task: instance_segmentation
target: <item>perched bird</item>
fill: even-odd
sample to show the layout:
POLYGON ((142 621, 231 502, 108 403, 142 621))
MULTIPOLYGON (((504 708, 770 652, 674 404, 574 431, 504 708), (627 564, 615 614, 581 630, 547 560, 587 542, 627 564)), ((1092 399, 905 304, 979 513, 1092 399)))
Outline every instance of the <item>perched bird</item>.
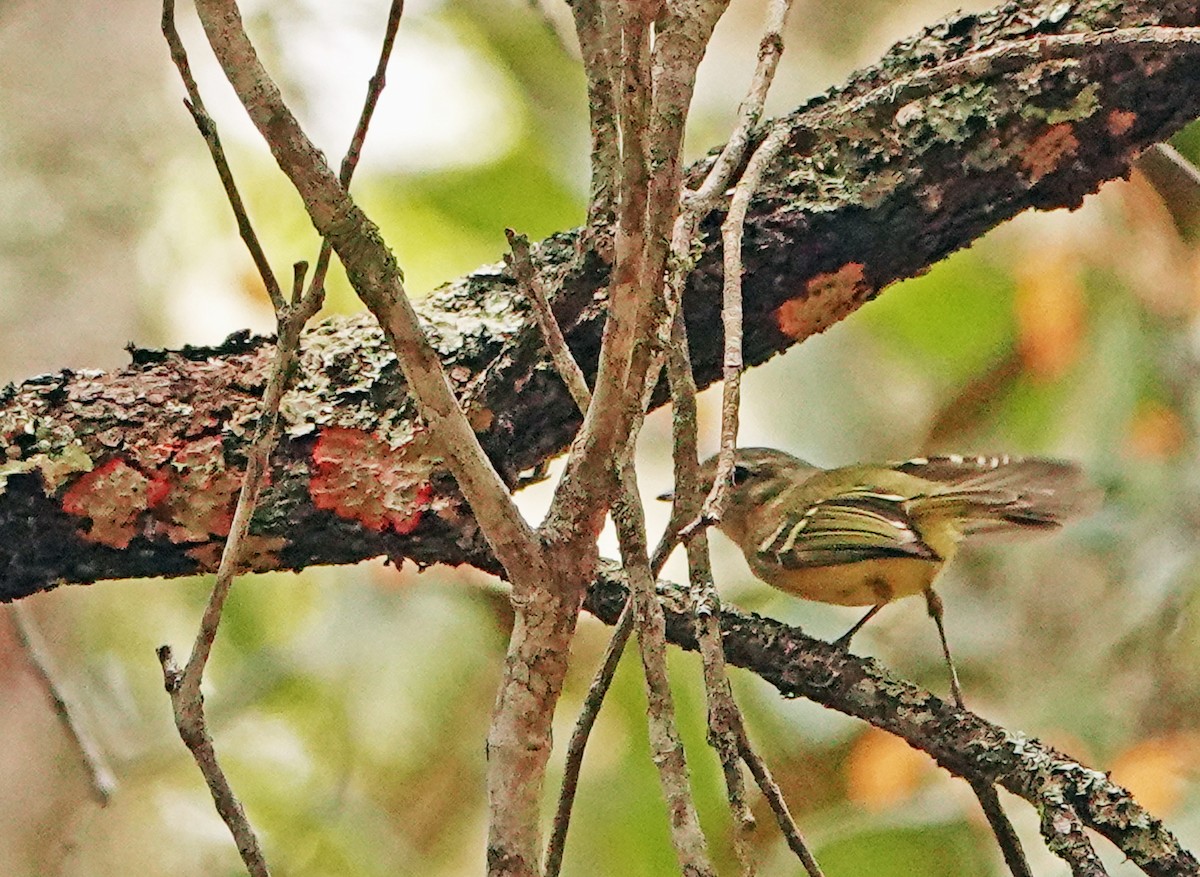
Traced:
MULTIPOLYGON (((776 588, 803 598, 831 604, 873 607, 836 643, 845 647, 855 633, 887 603, 902 597, 922 593, 938 629, 955 700, 961 706, 961 692, 945 636, 941 601, 933 588, 938 575, 963 540, 978 536, 1035 533, 1057 529, 1065 520, 1092 510, 1100 497, 1075 464, 1051 459, 998 456, 958 456, 920 457, 898 463, 860 464, 825 471, 785 452, 768 448, 737 449, 727 501, 716 526, 740 547, 754 575, 776 588)), ((717 473, 717 455, 701 464, 701 484, 709 490, 717 473)))

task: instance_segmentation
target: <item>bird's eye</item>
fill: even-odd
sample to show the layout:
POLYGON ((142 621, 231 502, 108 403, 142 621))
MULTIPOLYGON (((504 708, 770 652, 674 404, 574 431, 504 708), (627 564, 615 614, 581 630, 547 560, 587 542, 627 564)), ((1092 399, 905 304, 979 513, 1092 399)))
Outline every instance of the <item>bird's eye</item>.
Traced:
POLYGON ((750 469, 743 465, 735 465, 732 472, 732 485, 739 486, 745 483, 751 477, 752 473, 750 469))

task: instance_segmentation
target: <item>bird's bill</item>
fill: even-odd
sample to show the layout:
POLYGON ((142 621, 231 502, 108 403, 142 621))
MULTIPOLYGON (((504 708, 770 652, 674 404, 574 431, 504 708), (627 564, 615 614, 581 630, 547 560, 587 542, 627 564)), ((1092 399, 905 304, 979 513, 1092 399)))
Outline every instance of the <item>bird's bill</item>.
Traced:
POLYGON ((674 500, 675 497, 673 489, 672 491, 668 491, 661 494, 655 498, 659 501, 670 502, 674 500))

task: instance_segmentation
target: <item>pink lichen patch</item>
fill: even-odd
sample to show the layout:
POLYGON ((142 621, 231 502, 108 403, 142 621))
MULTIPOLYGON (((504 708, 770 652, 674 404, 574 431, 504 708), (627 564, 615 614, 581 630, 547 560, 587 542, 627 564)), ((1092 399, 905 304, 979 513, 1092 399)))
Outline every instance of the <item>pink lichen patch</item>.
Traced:
POLYGON ((860 263, 847 263, 837 271, 817 275, 809 280, 805 288, 805 294, 786 302, 777 309, 775 315, 778 328, 784 334, 794 339, 800 340, 822 331, 850 312, 871 293, 871 289, 865 278, 864 264, 860 263))
POLYGON ((1036 183, 1046 175, 1056 170, 1067 160, 1076 155, 1080 145, 1070 124, 1064 122, 1051 127, 1032 142, 1021 154, 1021 161, 1028 174, 1032 183, 1036 183))
POLYGON ((161 500, 154 505, 155 530, 175 543, 204 542, 215 536, 225 537, 230 530, 234 508, 245 473, 239 468, 230 468, 226 463, 221 437, 212 436, 189 442, 178 450, 169 464, 163 467, 157 475, 166 485, 161 500))
POLYGON ((89 518, 92 526, 81 534, 85 540, 124 550, 139 532, 139 519, 149 507, 156 489, 151 478, 118 458, 113 458, 94 470, 78 478, 65 492, 62 498, 62 508, 69 514, 89 518))
POLYGON ((1117 137, 1121 136, 1128 132, 1135 122, 1137 118, 1137 114, 1133 112, 1124 110, 1113 110, 1108 113, 1106 120, 1106 126, 1108 131, 1112 136, 1117 137))
POLYGON ((389 527, 399 534, 409 533, 417 527, 432 498, 430 479, 433 462, 423 452, 425 443, 416 439, 398 450, 391 448, 372 433, 347 428, 331 427, 323 430, 314 447, 312 457, 314 468, 309 487, 312 500, 317 507, 356 521, 370 529, 382 532, 389 527))

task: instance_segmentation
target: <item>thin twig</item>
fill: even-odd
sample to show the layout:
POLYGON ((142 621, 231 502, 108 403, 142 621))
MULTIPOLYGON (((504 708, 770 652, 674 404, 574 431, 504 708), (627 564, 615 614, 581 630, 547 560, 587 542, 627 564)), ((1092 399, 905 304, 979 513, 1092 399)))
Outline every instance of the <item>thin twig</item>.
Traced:
POLYGON ((789 847, 802 863, 810 877, 823 877, 823 873, 808 847, 791 814, 781 790, 763 760, 749 743, 744 731, 739 738, 739 752, 776 817, 777 823, 789 847))
POLYGON ((622 466, 621 491, 612 507, 624 566, 629 573, 640 649, 647 691, 647 709, 650 745, 669 813, 668 825, 682 872, 697 877, 716 874, 708 859, 707 846, 692 799, 684 749, 674 720, 674 704, 666 668, 665 618, 656 596, 654 579, 650 572, 646 542, 644 513, 638 495, 636 477, 632 462, 622 466))
MULTIPOLYGON (((229 533, 220 558, 215 582, 188 662, 181 672, 168 645, 157 650, 167 690, 171 697, 176 727, 202 772, 218 810, 233 835, 241 856, 251 875, 266 875, 270 872, 255 833, 221 767, 208 729, 201 690, 203 675, 217 633, 224 606, 240 564, 240 557, 276 441, 280 406, 298 359, 300 338, 307 321, 322 307, 324 275, 315 278, 307 293, 303 290, 308 263, 296 262, 290 299, 287 303, 268 268, 263 277, 278 320, 276 348, 229 533)), ((191 100, 192 114, 210 147, 239 226, 257 264, 267 264, 224 157, 214 123, 206 114, 175 26, 173 0, 164 0, 163 31, 191 100)), ((378 69, 369 86, 365 105, 342 167, 341 185, 348 185, 358 159, 373 110, 385 84, 384 74, 403 4, 393 2, 378 69)), ((321 250, 322 269, 328 265, 331 249, 327 239, 321 250)))
POLYGON ((1005 861, 1013 877, 1033 877, 1019 838, 1011 822, 1003 809, 995 786, 984 778, 972 777, 967 779, 978 800, 1000 848, 1005 861))
POLYGON ((695 523, 684 528, 682 539, 690 538, 697 525, 714 523, 720 519, 729 489, 736 443, 742 362, 742 243, 745 219, 750 201, 758 187, 762 174, 787 142, 788 133, 785 127, 776 125, 753 153, 735 189, 722 229, 723 257, 723 298, 722 315, 725 337, 723 369, 722 418, 721 444, 716 474, 701 512, 695 523))
MULTIPOLYGON (((718 755, 724 776, 728 803, 734 826, 734 848, 744 874, 753 874, 749 835, 755 824, 746 797, 739 761, 737 728, 741 727, 741 717, 728 681, 718 622, 720 606, 713 581, 706 534, 701 532, 686 544, 696 634, 703 665, 706 695, 708 702, 709 742, 718 755)), ((667 367, 672 402, 675 490, 672 521, 690 520, 698 515, 701 499, 698 466, 698 438, 696 388, 691 371, 685 324, 681 312, 676 312, 667 367)), ((669 525, 662 541, 677 533, 677 528, 669 525)))
POLYGON ((81 711, 59 682, 61 675, 28 607, 21 603, 14 603, 10 608, 10 614, 16 634, 30 668, 52 704, 60 723, 86 772, 92 796, 100 806, 106 806, 116 788, 116 779, 104 756, 102 749, 80 720, 81 711))
MULTIPOLYGON (((404 6, 403 0, 393 0, 390 7, 380 54, 374 74, 369 81, 366 97, 349 146, 339 171, 339 181, 344 188, 348 188, 359 160, 368 129, 380 96, 386 84, 386 74, 404 6)), ((324 285, 333 249, 330 239, 326 235, 323 239, 314 271, 309 286, 309 294, 320 296, 319 304, 323 303, 324 285)))
POLYGON ((508 261, 522 291, 533 306, 540 329, 553 363, 580 412, 585 415, 591 401, 591 394, 582 370, 571 353, 549 303, 544 287, 533 266, 527 237, 516 233, 513 229, 506 229, 506 234, 512 253, 508 261))
POLYGON ((615 674, 634 625, 635 615, 632 600, 628 600, 607 646, 601 663, 589 687, 566 750, 562 783, 544 859, 544 877, 559 877, 572 810, 587 742, 615 674))
POLYGON ((699 214, 707 213, 724 194, 738 168, 742 165, 754 133, 761 119, 767 94, 773 81, 784 46, 783 32, 793 0, 772 0, 768 8, 766 26, 760 43, 758 60, 750 89, 738 108, 737 120, 728 140, 713 164, 700 187, 683 195, 683 207, 699 214))
POLYGON ((259 273, 273 307, 278 313, 285 305, 281 289, 251 223, 227 160, 214 122, 207 112, 197 84, 191 72, 187 54, 175 25, 174 0, 164 0, 161 25, 173 61, 178 70, 188 96, 184 102, 207 146, 234 214, 240 235, 259 273))

